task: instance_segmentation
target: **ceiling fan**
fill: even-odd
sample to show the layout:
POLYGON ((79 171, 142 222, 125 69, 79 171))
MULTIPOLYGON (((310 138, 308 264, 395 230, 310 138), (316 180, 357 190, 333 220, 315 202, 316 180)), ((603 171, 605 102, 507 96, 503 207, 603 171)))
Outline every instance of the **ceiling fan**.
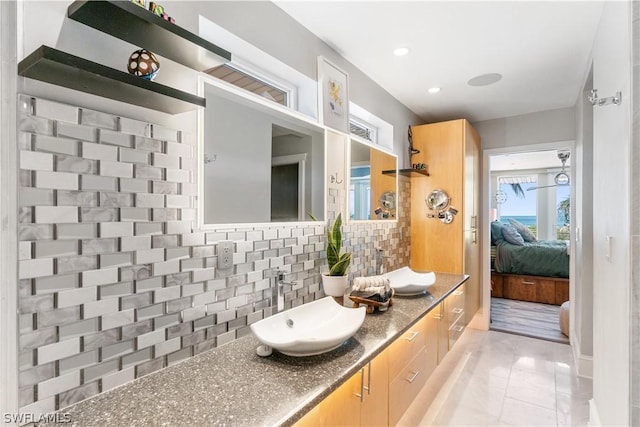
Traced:
POLYGON ((560 150, 557 153, 558 158, 561 160, 562 164, 561 171, 556 174, 554 178, 555 184, 540 186, 532 187, 527 189, 527 191, 535 190, 545 188, 560 186, 565 186, 570 184, 570 178, 565 169, 566 163, 570 156, 570 151, 560 150))

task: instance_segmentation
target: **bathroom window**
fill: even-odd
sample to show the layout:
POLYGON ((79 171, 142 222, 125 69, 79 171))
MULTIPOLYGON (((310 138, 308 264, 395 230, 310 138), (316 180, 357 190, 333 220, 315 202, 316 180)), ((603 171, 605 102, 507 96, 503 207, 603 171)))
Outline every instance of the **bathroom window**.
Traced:
POLYGON ((499 221, 507 223, 509 219, 513 219, 525 225, 537 236, 538 234, 538 210, 537 191, 528 190, 537 186, 537 175, 527 175, 525 176, 501 176, 497 179, 499 184, 498 203, 499 221))
POLYGON ((388 152, 394 152, 393 141, 393 133, 394 135, 393 125, 380 118, 363 108, 353 102, 349 102, 349 121, 350 133, 364 140, 381 147, 388 152))
POLYGON ((205 73, 222 80, 274 102, 285 106, 290 107, 292 90, 285 85, 279 82, 275 82, 268 78, 263 76, 258 76, 259 73, 254 72, 236 65, 232 65, 227 63, 210 69, 205 73))
POLYGON ((377 144, 377 128, 363 121, 353 117, 351 117, 349 123, 350 133, 358 136, 372 143, 377 144))

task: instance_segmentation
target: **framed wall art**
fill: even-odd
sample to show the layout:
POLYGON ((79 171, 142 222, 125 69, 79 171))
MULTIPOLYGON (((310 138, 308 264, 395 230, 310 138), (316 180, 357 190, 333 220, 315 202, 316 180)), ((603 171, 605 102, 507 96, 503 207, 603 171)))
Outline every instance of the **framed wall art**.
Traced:
POLYGON ((349 117, 348 74, 322 56, 318 56, 318 81, 319 119, 322 124, 344 133, 349 133, 349 117))

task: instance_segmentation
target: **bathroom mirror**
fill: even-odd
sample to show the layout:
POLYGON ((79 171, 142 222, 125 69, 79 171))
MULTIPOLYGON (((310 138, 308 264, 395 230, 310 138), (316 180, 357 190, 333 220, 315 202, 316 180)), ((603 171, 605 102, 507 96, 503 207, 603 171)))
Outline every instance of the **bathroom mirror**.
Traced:
POLYGON ((366 142, 358 140, 352 137, 349 144, 348 154, 349 170, 348 205, 349 220, 397 220, 395 205, 390 210, 392 197, 395 203, 397 192, 397 156, 386 152, 366 142))
POLYGON ((427 197, 425 201, 427 205, 430 210, 442 210, 446 208, 449 204, 450 200, 448 194, 444 191, 440 189, 436 189, 431 192, 427 197))
POLYGON ((261 98, 245 94, 222 83, 201 78, 201 92, 206 101, 206 107, 201 111, 199 124, 200 146, 199 212, 201 225, 311 221, 311 215, 321 222, 325 217, 325 142, 324 129, 310 119, 261 98))

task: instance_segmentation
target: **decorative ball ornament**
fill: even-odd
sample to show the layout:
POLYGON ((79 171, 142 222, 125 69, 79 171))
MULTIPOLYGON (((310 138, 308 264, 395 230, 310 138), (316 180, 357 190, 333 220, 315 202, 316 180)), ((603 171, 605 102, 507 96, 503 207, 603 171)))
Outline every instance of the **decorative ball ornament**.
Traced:
POLYGON ((129 73, 152 81, 157 75, 159 71, 160 65, 159 61, 153 53, 145 49, 138 49, 130 55, 127 68, 129 73))
POLYGON ((494 197, 494 201, 495 200, 497 204, 502 204, 506 202, 508 198, 506 193, 504 191, 500 190, 499 190, 495 193, 494 197))

